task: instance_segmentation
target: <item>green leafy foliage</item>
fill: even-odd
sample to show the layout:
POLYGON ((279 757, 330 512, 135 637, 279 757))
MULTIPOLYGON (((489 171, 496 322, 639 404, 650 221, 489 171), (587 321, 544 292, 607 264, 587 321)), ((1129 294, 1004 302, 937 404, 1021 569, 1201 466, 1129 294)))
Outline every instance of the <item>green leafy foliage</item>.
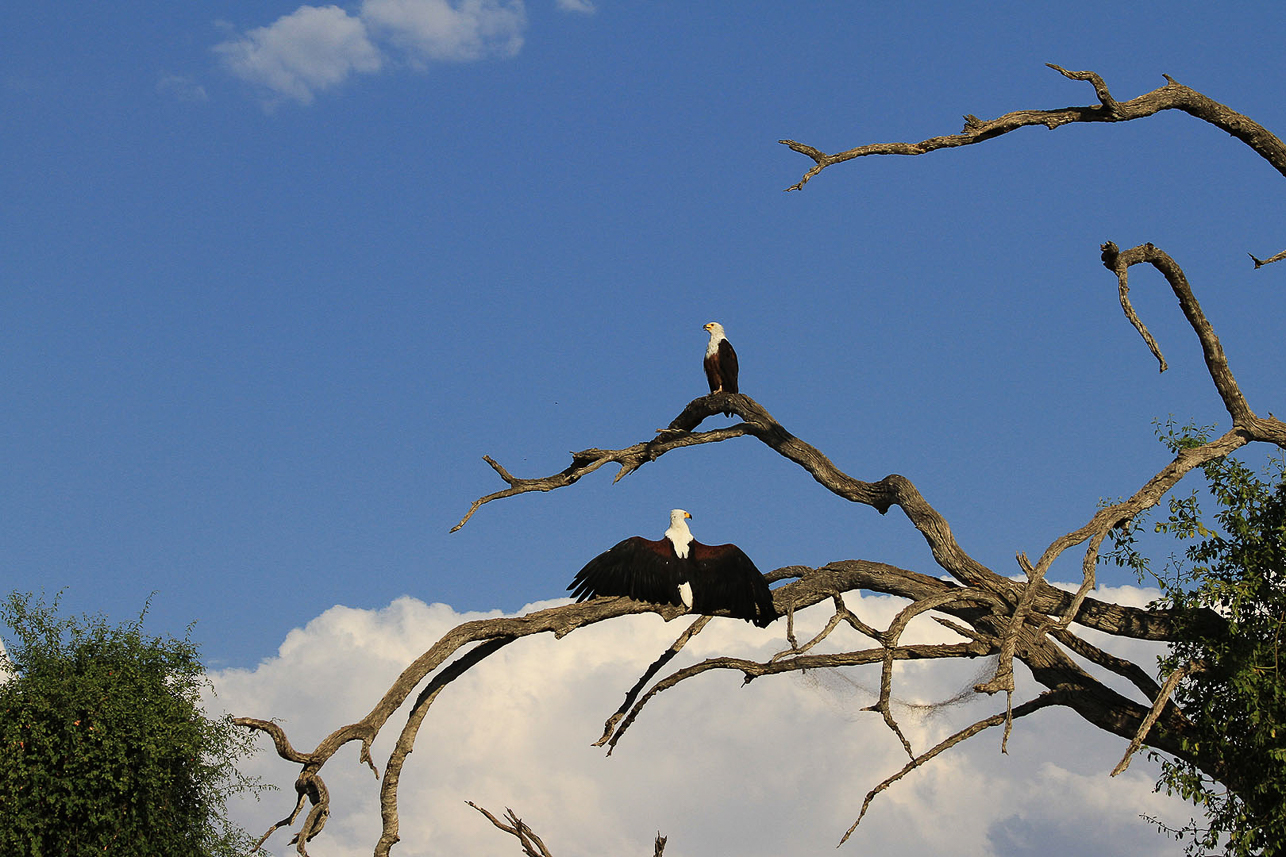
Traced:
POLYGON ((81 855, 243 855, 252 843, 226 820, 226 798, 257 785, 238 774, 234 762, 249 749, 248 739, 226 719, 212 720, 202 714, 199 695, 206 682, 196 648, 190 641, 144 636, 140 619, 115 628, 100 617, 59 618, 57 599, 49 606, 41 598, 13 593, 0 608, 7 652, 0 655, 0 854, 39 857, 77 857, 81 855))
MULTIPOLYGON (((1169 655, 1161 660, 1164 673, 1187 666, 1191 673, 1179 683, 1173 698, 1196 728, 1184 744, 1196 761, 1164 758, 1158 788, 1187 799, 1203 810, 1204 825, 1195 821, 1180 830, 1165 829, 1187 842, 1189 854, 1266 855, 1286 851, 1286 684, 1283 680, 1283 627, 1286 623, 1286 464, 1279 456, 1269 460, 1262 475, 1230 456, 1203 465, 1209 497, 1217 510, 1212 522, 1203 520, 1199 494, 1170 497, 1168 519, 1155 523, 1155 531, 1190 543, 1182 559, 1169 562, 1162 574, 1152 574, 1164 593, 1157 604, 1195 618, 1204 608, 1216 611, 1226 622, 1181 621, 1169 655)), ((1168 424, 1160 428, 1161 439, 1175 452, 1204 443, 1209 432, 1168 424)), ((1152 573, 1129 532, 1120 534, 1111 558, 1143 575, 1152 573)))

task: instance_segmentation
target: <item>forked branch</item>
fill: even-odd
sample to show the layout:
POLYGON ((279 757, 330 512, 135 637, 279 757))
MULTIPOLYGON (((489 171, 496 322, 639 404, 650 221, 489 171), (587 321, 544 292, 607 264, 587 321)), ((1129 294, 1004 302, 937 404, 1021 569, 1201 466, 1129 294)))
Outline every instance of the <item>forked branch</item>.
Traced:
MULTIPOLYGON (((527 857, 553 857, 540 837, 536 835, 528 825, 520 819, 512 809, 506 808, 505 821, 501 821, 494 814, 470 801, 466 801, 467 805, 471 806, 483 815, 498 829, 513 836, 518 839, 527 857)), ((668 839, 657 832, 653 845, 654 849, 653 857, 662 857, 668 839)))
POLYGON ((521 820, 511 808, 506 807, 506 818, 508 823, 503 822, 487 810, 470 801, 466 801, 467 805, 471 806, 483 815, 497 828, 516 837, 522 846, 523 853, 529 857, 552 857, 541 838, 533 832, 529 826, 521 820))

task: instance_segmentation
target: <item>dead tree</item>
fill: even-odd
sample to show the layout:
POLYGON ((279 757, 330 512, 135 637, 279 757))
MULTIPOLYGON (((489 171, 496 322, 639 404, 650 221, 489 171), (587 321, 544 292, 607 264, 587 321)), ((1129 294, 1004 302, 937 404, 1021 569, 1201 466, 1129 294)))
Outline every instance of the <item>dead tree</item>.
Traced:
MULTIPOLYGON (((948 522, 906 477, 894 473, 867 482, 841 470, 825 454, 785 428, 762 405, 743 394, 716 393, 690 401, 665 429, 624 449, 584 449, 560 472, 537 478, 517 478, 488 456, 486 460, 507 486, 475 501, 454 532, 489 502, 529 492, 566 488, 606 465, 617 465, 616 481, 666 454, 696 454, 695 446, 750 438, 797 465, 828 492, 885 514, 896 507, 924 538, 938 567, 932 575, 867 559, 850 559, 815 568, 792 566, 771 571, 776 608, 786 616, 786 645, 767 662, 716 656, 655 679, 710 618, 696 617, 631 687, 619 709, 609 715, 597 744, 613 749, 654 696, 713 670, 734 670, 749 679, 801 670, 869 664, 881 665, 881 689, 872 710, 899 739, 908 757, 902 769, 871 788, 841 842, 849 837, 877 794, 956 744, 997 725, 1006 739, 1015 720, 1052 706, 1068 707, 1094 726, 1124 739, 1120 771, 1141 745, 1193 762, 1212 777, 1236 789, 1236 773, 1193 757, 1184 747, 1192 724, 1169 698, 1182 671, 1159 683, 1141 666, 1086 641, 1083 628, 1117 637, 1166 642, 1174 636, 1177 617, 1166 610, 1126 607, 1091 597, 1103 541, 1157 503, 1196 467, 1254 442, 1286 448, 1286 423, 1254 412, 1238 385, 1218 339, 1179 264, 1151 243, 1122 251, 1110 241, 1101 247, 1102 261, 1117 282, 1122 309, 1165 370, 1162 352, 1129 300, 1130 269, 1151 265, 1174 293, 1202 352, 1209 377, 1226 409, 1230 423, 1219 437, 1179 453, 1124 500, 1087 512, 1086 519, 1046 546, 1034 562, 1022 551, 1015 558, 1026 580, 1012 580, 970 556, 954 538, 948 522), (996 671, 975 690, 1000 696, 996 711, 928 748, 912 747, 890 707, 896 661, 972 658, 995 655, 996 671), (862 590, 902 597, 910 602, 887 628, 871 626, 845 604, 845 594, 862 590), (901 636, 911 619, 928 614, 959 637, 955 643, 905 644, 901 636), (1072 549, 1081 549, 1082 584, 1071 594, 1045 582, 1053 561, 1072 549), (803 642, 795 637, 794 612, 824 602, 833 611, 821 632, 803 642), (843 625, 871 641, 863 648, 820 654, 817 645, 843 625), (1125 697, 1090 674, 1077 658, 1129 680, 1144 702, 1125 697), (1028 702, 1013 705, 1015 659, 1026 666, 1039 691, 1028 702), (705 419, 729 411, 742 421, 726 428, 699 430, 705 419)), ((584 626, 630 614, 656 611, 668 620, 682 615, 680 608, 651 606, 618 597, 545 609, 524 616, 473 621, 456 627, 409 665, 363 719, 338 728, 308 752, 296 750, 278 723, 243 717, 236 722, 271 736, 280 758, 299 766, 294 809, 263 836, 301 822, 293 841, 299 854, 324 827, 332 807, 320 772, 340 747, 358 741, 361 759, 380 779, 382 831, 373 853, 385 856, 399 837, 398 786, 400 773, 432 703, 457 678, 496 651, 529 635, 551 632, 558 639, 584 626), (410 698, 404 724, 381 773, 369 753, 372 741, 410 698)), ((1017 111, 986 122, 968 115, 963 132, 914 143, 871 144, 831 155, 795 141, 781 141, 816 162, 792 190, 800 189, 825 167, 875 153, 914 155, 982 142, 1032 124, 1054 129, 1071 122, 1130 122, 1171 108, 1228 130, 1286 176, 1286 144, 1244 116, 1168 78, 1166 86, 1128 101, 1116 102, 1099 75, 1053 67, 1069 78, 1092 83, 1099 103, 1091 106, 1017 111)), ((518 837, 530 854, 547 852, 511 811, 509 826, 488 815, 496 826, 518 837)), ((1211 611, 1199 621, 1222 623, 1211 611)))

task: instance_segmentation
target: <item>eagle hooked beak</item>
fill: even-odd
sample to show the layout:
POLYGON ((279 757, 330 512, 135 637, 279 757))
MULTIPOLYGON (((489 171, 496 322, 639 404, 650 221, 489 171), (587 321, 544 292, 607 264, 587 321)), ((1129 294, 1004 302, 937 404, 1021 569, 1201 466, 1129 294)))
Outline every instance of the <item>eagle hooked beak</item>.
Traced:
POLYGON ((685 511, 684 515, 685 519, 690 519, 694 517, 689 513, 685 511))

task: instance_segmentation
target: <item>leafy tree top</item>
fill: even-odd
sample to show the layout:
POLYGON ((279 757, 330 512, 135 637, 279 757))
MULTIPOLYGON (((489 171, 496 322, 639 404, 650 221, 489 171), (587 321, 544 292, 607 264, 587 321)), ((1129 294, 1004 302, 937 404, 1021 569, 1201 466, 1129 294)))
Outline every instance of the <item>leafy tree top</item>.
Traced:
POLYGON ((247 739, 226 719, 207 719, 199 708, 205 680, 196 645, 189 640, 146 635, 142 629, 146 608, 136 620, 112 627, 101 617, 59 617, 57 597, 50 605, 41 598, 13 592, 0 608, 7 652, 0 653, 0 745, 7 761, 0 768, 0 853, 20 855, 160 855, 164 854, 223 855, 245 853, 249 845, 246 835, 226 821, 226 798, 256 785, 237 773, 234 761, 248 750, 247 739))

